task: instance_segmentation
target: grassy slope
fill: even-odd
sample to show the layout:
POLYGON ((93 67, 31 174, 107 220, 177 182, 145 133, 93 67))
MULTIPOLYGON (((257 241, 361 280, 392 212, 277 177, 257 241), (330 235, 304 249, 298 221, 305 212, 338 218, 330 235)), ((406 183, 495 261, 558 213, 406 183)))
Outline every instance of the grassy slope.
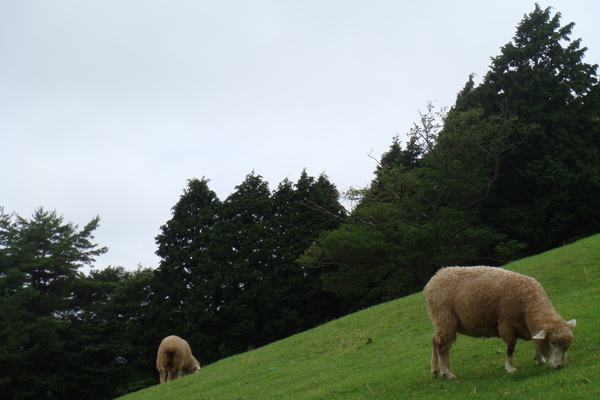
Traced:
POLYGON ((262 348, 209 365, 198 373, 173 382, 152 387, 122 398, 128 400, 189 399, 332 399, 471 398, 571 399, 600 397, 600 234, 564 247, 509 264, 506 268, 535 277, 544 287, 558 312, 567 319, 576 318, 575 339, 567 358, 567 366, 562 371, 555 371, 546 366, 535 366, 531 342, 519 341, 515 352, 516 373, 507 375, 504 370, 505 344, 498 339, 479 339, 459 336, 451 357, 456 380, 435 379, 429 370, 431 327, 422 293, 370 308, 262 348))

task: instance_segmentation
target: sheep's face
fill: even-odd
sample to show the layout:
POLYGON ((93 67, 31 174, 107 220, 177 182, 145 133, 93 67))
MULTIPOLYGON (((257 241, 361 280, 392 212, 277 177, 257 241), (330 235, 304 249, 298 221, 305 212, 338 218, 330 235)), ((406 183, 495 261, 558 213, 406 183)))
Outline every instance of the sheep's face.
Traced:
POLYGON ((575 325, 575 320, 572 320, 567 323, 567 327, 561 329, 557 329, 550 332, 543 330, 533 337, 535 344, 535 359, 538 364, 544 364, 547 358, 550 365, 553 369, 561 369, 566 364, 566 354, 573 340, 573 335, 571 330, 575 325))

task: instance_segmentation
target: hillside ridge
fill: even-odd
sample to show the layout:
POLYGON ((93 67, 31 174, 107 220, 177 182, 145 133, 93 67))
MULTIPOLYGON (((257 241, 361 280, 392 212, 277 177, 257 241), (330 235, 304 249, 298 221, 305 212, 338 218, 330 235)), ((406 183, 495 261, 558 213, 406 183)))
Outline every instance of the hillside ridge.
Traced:
POLYGON ((460 336, 452 350, 452 368, 458 379, 452 381, 434 378, 429 369, 433 328, 427 314, 425 299, 421 292, 360 311, 261 348, 208 365, 196 374, 162 385, 157 385, 121 398, 125 400, 194 399, 331 399, 339 398, 378 399, 419 398, 463 398, 467 396, 490 398, 590 398, 600 396, 600 322, 597 316, 600 310, 600 235, 596 235, 565 246, 511 263, 504 267, 534 277, 542 284, 558 312, 566 319, 577 318, 578 324, 574 331, 575 339, 567 357, 567 366, 559 372, 533 362, 533 343, 519 340, 515 353, 516 372, 508 375, 504 370, 504 343, 499 339, 480 339, 460 336))

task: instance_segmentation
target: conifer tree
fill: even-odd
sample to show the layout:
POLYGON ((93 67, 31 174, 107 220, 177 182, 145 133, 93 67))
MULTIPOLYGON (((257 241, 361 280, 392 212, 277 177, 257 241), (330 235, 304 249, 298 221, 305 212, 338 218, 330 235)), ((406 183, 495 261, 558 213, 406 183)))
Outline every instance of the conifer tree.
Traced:
POLYGON ((56 372, 61 369, 66 341, 65 331, 68 324, 67 317, 71 309, 74 286, 81 275, 77 270, 84 265, 91 265, 96 256, 104 253, 108 250, 93 243, 93 231, 98 227, 99 217, 94 218, 80 230, 73 223, 65 223, 63 218, 54 211, 47 211, 42 208, 37 209, 29 219, 13 214, 6 214, 0 207, 0 392, 7 398, 34 399, 56 396, 62 398, 66 387, 77 386, 73 375, 62 375, 56 372))
POLYGON ((479 86, 475 85, 472 74, 450 112, 435 112, 431 105, 409 133, 406 149, 402 149, 397 138, 382 158, 370 188, 352 192, 360 196, 360 201, 348 219, 350 223, 321 237, 318 248, 312 248, 303 260, 310 265, 333 265, 324 277, 325 285, 337 295, 347 312, 422 289, 434 270, 445 265, 502 264, 520 255, 532 254, 600 231, 600 169, 599 92, 596 74, 597 66, 585 64, 580 40, 569 41, 574 24, 560 26, 560 14, 552 15, 550 8, 543 10, 537 4, 534 11, 523 19, 512 42, 503 47, 501 55, 492 59, 491 69, 479 86))
POLYGON ((459 111, 481 107, 488 115, 517 118, 521 124, 536 124, 539 128, 532 134, 514 138, 515 142, 521 142, 516 150, 506 157, 499 171, 499 177, 487 202, 482 205, 480 213, 489 224, 528 245, 527 253, 535 253, 596 232, 600 229, 600 197, 596 195, 600 189, 600 131, 598 127, 599 109, 595 94, 598 90, 597 66, 583 62, 586 48, 581 46, 581 39, 570 40, 575 23, 560 26, 560 12, 553 15, 551 8, 542 9, 536 4, 534 11, 523 18, 512 41, 503 47, 500 55, 492 59, 491 69, 477 88, 469 84, 458 98, 455 109, 459 111))
POLYGON ((338 315, 335 299, 321 290, 320 271, 303 269, 296 261, 323 230, 335 228, 340 222, 334 215, 343 213, 343 207, 338 203, 338 191, 324 176, 314 179, 304 172, 297 184, 285 180, 275 192, 271 192, 266 181, 259 175, 249 174, 230 196, 221 203, 209 188, 206 181, 192 180, 173 210, 173 218, 164 225, 157 241, 162 262, 156 273, 155 296, 150 312, 166 327, 157 327, 157 336, 169 334, 166 329, 176 325, 181 335, 187 339, 203 362, 209 362, 277 340, 338 315), (329 209, 332 213, 324 213, 320 209, 329 209))

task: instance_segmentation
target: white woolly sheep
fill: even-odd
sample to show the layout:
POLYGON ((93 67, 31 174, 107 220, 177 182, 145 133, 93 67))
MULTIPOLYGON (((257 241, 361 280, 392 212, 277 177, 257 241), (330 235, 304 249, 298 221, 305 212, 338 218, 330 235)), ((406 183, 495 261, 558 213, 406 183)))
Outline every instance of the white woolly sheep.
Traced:
POLYGON ((200 369, 200 365, 193 355, 188 342, 176 336, 172 335, 163 339, 159 346, 156 364, 160 377, 160 383, 177 379, 185 375, 193 373, 200 369))
POLYGON ((555 310, 542 286, 533 278, 500 268, 478 266, 480 267, 451 267, 440 269, 424 288, 429 314, 435 329, 432 341, 433 349, 431 363, 431 370, 436 376, 455 377, 450 370, 449 351, 456 339, 457 333, 475 337, 500 337, 507 343, 505 370, 510 373, 516 371, 513 362, 513 354, 517 339, 534 340, 535 360, 537 364, 544 364, 547 358, 552 368, 559 369, 564 366, 567 352, 573 339, 572 329, 576 324, 575 320, 565 321, 555 310))

